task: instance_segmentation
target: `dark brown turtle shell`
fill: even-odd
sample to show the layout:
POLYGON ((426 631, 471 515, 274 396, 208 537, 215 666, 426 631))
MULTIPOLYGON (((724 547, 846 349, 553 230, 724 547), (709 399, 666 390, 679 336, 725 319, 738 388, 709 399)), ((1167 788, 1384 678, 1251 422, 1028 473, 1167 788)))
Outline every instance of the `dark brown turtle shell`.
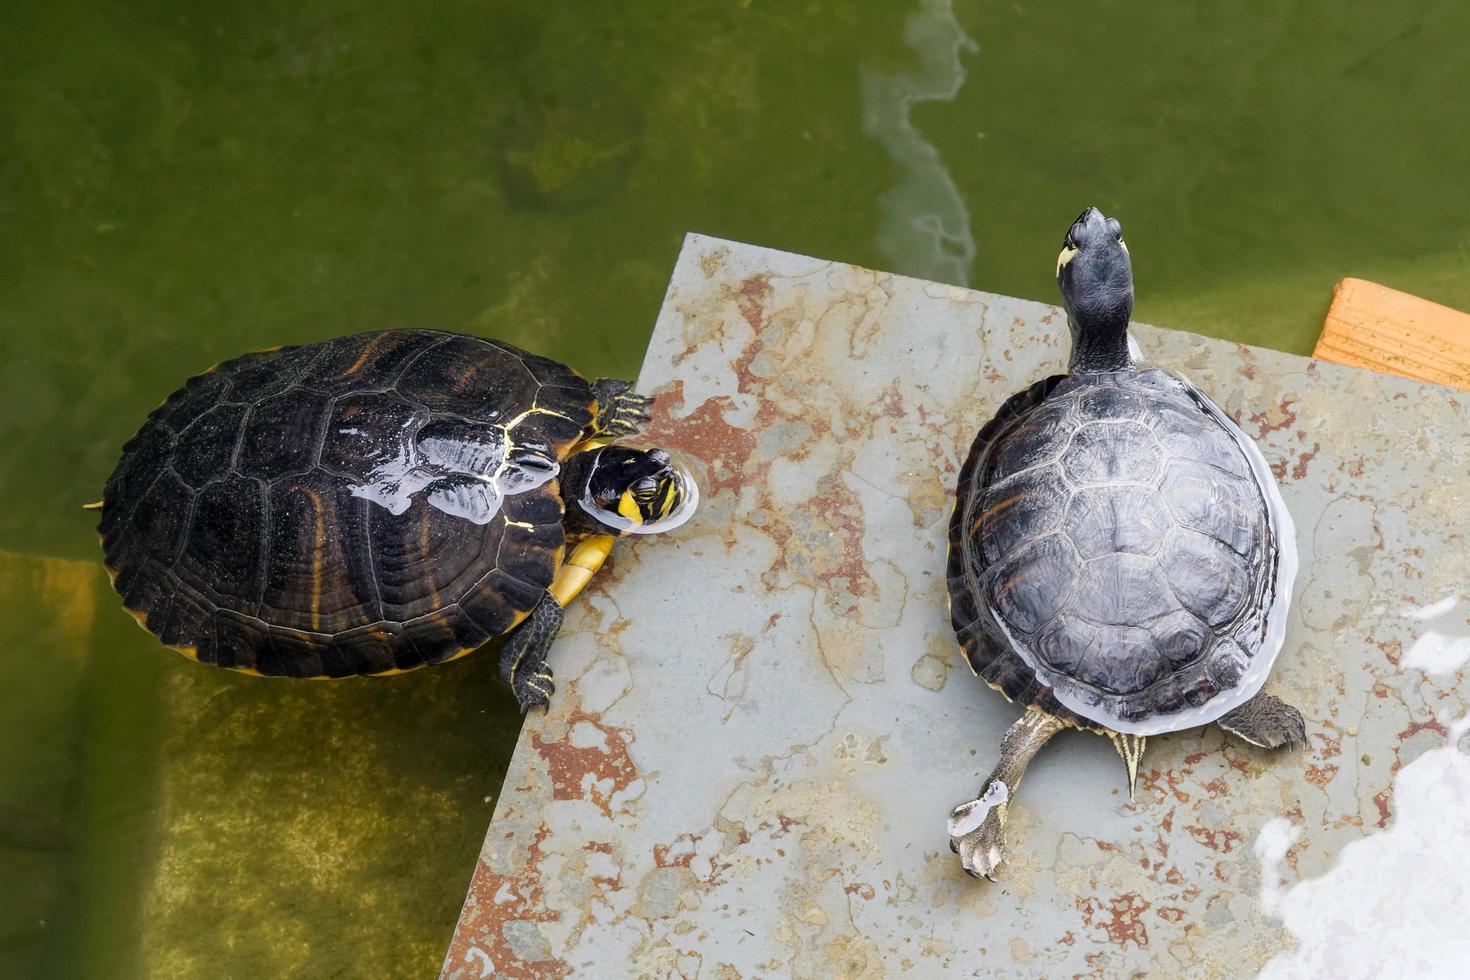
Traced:
POLYGON ((1288 521, 1263 461, 1253 466, 1254 445, 1200 391, 1160 370, 1052 377, 1012 397, 979 433, 960 475, 950 533, 948 576, 953 624, 973 670, 1013 701, 1036 706, 1081 727, 1150 733, 1200 725, 1222 704, 1239 702, 1247 684, 1258 690, 1280 645, 1262 642, 1285 613, 1274 604, 1281 521, 1288 521))
POLYGON ((126 446, 105 490, 99 530, 114 586, 138 621, 169 645, 205 663, 258 674, 319 677, 393 673, 455 658, 519 623, 551 583, 564 555, 563 509, 555 476, 558 465, 587 432, 596 407, 590 384, 567 366, 496 341, 435 331, 410 330, 370 333, 241 356, 193 378, 158 407, 126 446))

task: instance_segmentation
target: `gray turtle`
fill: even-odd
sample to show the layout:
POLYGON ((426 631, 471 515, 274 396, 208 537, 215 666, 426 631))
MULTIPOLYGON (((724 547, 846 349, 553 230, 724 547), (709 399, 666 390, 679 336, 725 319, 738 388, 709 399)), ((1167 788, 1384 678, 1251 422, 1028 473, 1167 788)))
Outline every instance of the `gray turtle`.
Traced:
POLYGON ((1249 742, 1267 748, 1305 746, 1305 726, 1299 711, 1261 690, 1282 644, 1296 562, 1293 524, 1260 449, 1207 396, 1182 379, 1133 364, 1127 329, 1133 306, 1132 268, 1119 223, 1091 207, 1071 225, 1058 259, 1057 278, 1074 341, 1068 374, 1048 378, 1011 397, 979 432, 960 475, 949 537, 948 581, 953 625, 972 669, 991 686, 1027 709, 1002 739, 999 762, 976 799, 954 808, 949 821, 950 842, 969 874, 990 879, 1004 859, 1004 821, 1028 761, 1050 737, 1068 726, 1107 735, 1127 765, 1131 796, 1147 736, 1213 723, 1249 742))

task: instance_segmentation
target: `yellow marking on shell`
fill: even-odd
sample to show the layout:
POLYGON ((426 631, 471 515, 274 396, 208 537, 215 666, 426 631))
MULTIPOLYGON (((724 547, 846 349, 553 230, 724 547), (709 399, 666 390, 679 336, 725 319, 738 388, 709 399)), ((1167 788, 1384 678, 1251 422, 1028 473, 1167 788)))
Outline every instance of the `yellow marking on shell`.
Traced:
POLYGON ((1023 498, 1025 494, 1019 493, 994 504, 976 517, 970 527, 970 533, 972 537, 983 523, 1023 498))
POLYGON ((1060 252, 1058 256, 1056 268, 1056 273, 1059 277, 1061 270, 1078 254, 1079 249, 1075 247, 1068 246, 1063 248, 1060 252))
MULTIPOLYGON (((422 522, 421 545, 421 554, 429 555, 429 545, 430 525, 426 515, 422 522)), ((442 606, 437 586, 431 574, 427 581, 430 589, 433 607, 436 609, 442 606)))
POLYGON ((998 600, 1003 597, 1023 579, 1026 575, 1027 569, 1023 567, 1008 579, 1002 586, 1000 590, 996 593, 994 598, 998 600))
MULTIPOLYGON (((149 627, 145 614, 138 610, 124 604, 123 608, 144 631, 157 638, 158 634, 149 627)), ((182 655, 194 662, 200 663, 197 646, 180 646, 166 643, 161 645, 182 655)), ((229 667, 228 669, 258 677, 266 676, 253 668, 237 667, 229 667)), ((104 563, 104 568, 114 585, 119 571, 104 563)))
POLYGON ((387 335, 385 334, 379 334, 368 343, 354 362, 343 374, 344 377, 353 375, 359 371, 366 363, 369 357, 377 346, 382 342, 387 335))
POLYGON ((82 505, 82 509, 92 511, 101 510, 104 505, 104 500, 98 500, 96 501, 82 505))
POLYGON ((619 499, 617 511, 620 515, 638 525, 644 523, 641 511, 632 492, 625 490, 619 499))
MULTIPOLYGON (((581 592, 592 576, 605 561, 614 540, 614 536, 595 536, 580 543, 566 563, 561 563, 566 550, 564 545, 557 548, 553 562, 561 568, 550 590, 563 606, 581 592)), ((372 674, 351 674, 338 677, 323 674, 304 678, 286 678, 292 680, 336 681, 359 677, 380 677, 395 676, 458 660, 482 648, 481 644, 460 649, 441 660, 405 668, 393 668, 372 674)), ((149 628, 144 614, 124 604, 123 608, 144 631, 157 638, 157 633, 149 628)), ((516 613, 501 635, 508 634, 523 622, 533 611, 528 609, 516 613)), ((198 663, 197 648, 160 644, 198 663)), ((266 675, 253 668, 232 666, 221 668, 252 676, 272 679, 280 675, 266 675)), ((120 571, 104 562, 104 569, 114 587, 120 571)), ((529 528, 536 525, 522 522, 506 522, 529 528)))
POLYGON ((320 495, 309 487, 306 491, 315 513, 314 542, 311 593, 311 625, 314 632, 320 632, 320 615, 319 610, 321 594, 321 582, 323 567, 325 536, 324 519, 320 495))
POLYGON ((559 569, 549 590, 559 605, 565 607, 584 589, 593 576, 605 563, 615 539, 613 535, 594 535, 583 540, 574 547, 571 555, 559 569))
MULTIPOLYGON (((197 647, 183 647, 164 644, 167 648, 183 654, 187 658, 196 663, 203 663, 199 660, 197 647)), ((268 677, 256 668, 232 666, 223 669, 256 677, 268 677)), ((204 665, 208 667, 217 665, 204 665)), ((319 679, 317 678, 304 678, 308 679, 319 679)))
MULTIPOLYGON (((232 666, 221 668, 252 676, 270 679, 281 677, 292 680, 335 681, 359 677, 375 677, 394 676, 461 659, 481 648, 484 644, 461 649, 437 662, 420 664, 406 668, 394 668, 373 674, 350 674, 339 677, 322 674, 303 678, 290 677, 286 675, 265 675, 255 668, 232 666)), ((144 631, 157 639, 157 633, 149 628, 144 613, 124 605, 124 609, 144 631)), ((197 647, 183 647, 167 644, 160 644, 166 648, 182 654, 190 660, 199 663, 197 647)), ((510 632, 530 615, 530 609, 516 614, 506 632, 510 632)), ((104 568, 113 584, 119 572, 104 563, 104 568)), ((557 555, 558 561, 561 556, 560 550, 557 555)))
POLYGON ((612 444, 616 441, 613 437, 603 436, 595 436, 583 440, 575 444, 567 455, 574 455, 578 453, 598 449, 612 444))
POLYGON ((504 427, 508 432, 527 418, 534 415, 548 415, 571 422, 575 422, 575 420, 562 413, 539 407, 534 406, 508 422, 504 423, 504 427))
MULTIPOLYGON (((1052 716, 1067 726, 1080 731, 1089 731, 1098 734, 1115 734, 1100 726, 1079 724, 1076 720, 1064 718, 1057 716, 1052 716)), ((982 677, 983 682, 993 690, 1000 694, 1010 703, 1017 703, 998 683, 982 677)), ((980 676, 970 665, 973 673, 980 676)), ((967 655, 965 658, 968 665, 969 659, 967 655)))
MULTIPOLYGON (((976 669, 967 651, 961 646, 961 655, 964 662, 974 676, 981 679, 985 684, 1005 698, 1007 702, 1015 703, 1013 698, 1006 692, 1000 684, 987 678, 982 677, 976 669)), ((1109 730, 1093 725, 1084 726, 1071 719, 1060 719, 1065 724, 1077 730, 1091 731, 1100 734, 1109 734, 1109 730)), ((952 598, 947 597, 947 606, 952 609, 952 598)))

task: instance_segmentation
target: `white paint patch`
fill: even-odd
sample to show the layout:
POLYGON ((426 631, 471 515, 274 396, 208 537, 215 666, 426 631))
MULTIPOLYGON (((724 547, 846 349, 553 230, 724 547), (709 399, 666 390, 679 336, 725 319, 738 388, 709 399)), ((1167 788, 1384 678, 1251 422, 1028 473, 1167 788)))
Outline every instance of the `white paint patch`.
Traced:
POLYGON ((1393 821, 1385 831, 1349 844, 1328 873, 1282 891, 1276 871, 1294 836, 1276 819, 1265 825, 1254 846, 1263 863, 1263 902, 1298 940, 1297 948, 1271 959, 1259 976, 1268 980, 1307 978, 1410 980, 1470 978, 1470 877, 1466 873, 1470 842, 1470 758, 1458 751, 1456 742, 1470 730, 1470 716, 1452 726, 1450 744, 1426 753, 1401 770, 1394 782, 1393 821))
POLYGON ((1470 660, 1470 625, 1467 621, 1467 608, 1455 616, 1455 610, 1460 604, 1460 597, 1453 594, 1426 607, 1410 609, 1401 614, 1404 618, 1435 625, 1424 630, 1410 646, 1402 660, 1405 667, 1422 670, 1433 676, 1453 675, 1470 660))
POLYGON ((1009 796, 1008 786, 1002 781, 997 779, 991 782, 984 793, 979 799, 959 805, 952 812, 947 823, 948 832, 951 838, 963 837, 981 826, 991 810, 1007 801, 1009 796))
POLYGON ((880 195, 880 222, 876 243, 896 272, 966 286, 976 249, 965 201, 935 148, 912 123, 909 110, 918 102, 952 102, 966 81, 960 53, 979 49, 954 16, 951 0, 922 0, 920 11, 909 16, 904 29, 905 44, 918 54, 921 63, 917 71, 890 75, 864 70, 862 74, 863 133, 883 145, 899 176, 899 184, 880 195))

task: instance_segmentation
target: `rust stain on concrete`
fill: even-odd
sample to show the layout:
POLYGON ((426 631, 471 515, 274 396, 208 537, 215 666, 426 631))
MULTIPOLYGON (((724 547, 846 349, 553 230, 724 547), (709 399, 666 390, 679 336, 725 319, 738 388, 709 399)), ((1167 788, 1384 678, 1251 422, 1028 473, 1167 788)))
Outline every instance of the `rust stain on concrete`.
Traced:
POLYGON ((1446 390, 1145 326, 1134 329, 1150 363, 1183 371, 1259 437, 1297 520, 1302 573, 1287 642, 1269 685, 1307 715, 1311 748, 1275 757, 1206 728, 1151 739, 1133 803, 1110 745, 1094 736, 1063 735, 1035 763, 1007 824, 1014 863, 1000 887, 970 881, 948 853, 944 816, 977 788, 1017 710, 956 664, 944 582, 944 537, 957 461, 977 429, 1009 394, 1065 364, 1067 328, 1051 307, 695 236, 687 241, 651 342, 640 387, 659 395, 647 441, 688 454, 703 482, 702 512, 677 537, 626 551, 574 608, 552 656, 560 690, 549 714, 527 719, 443 970, 447 977, 599 975, 603 965, 646 976, 1209 975, 1213 963, 1252 973, 1289 940, 1258 899, 1260 872, 1252 845, 1265 822, 1284 816, 1303 830, 1283 861, 1294 877, 1317 876, 1345 846, 1389 822, 1393 773, 1442 740, 1444 721, 1467 713, 1463 673, 1433 677, 1401 665, 1421 626, 1400 613, 1467 586, 1461 557, 1470 534, 1470 409, 1446 390))

